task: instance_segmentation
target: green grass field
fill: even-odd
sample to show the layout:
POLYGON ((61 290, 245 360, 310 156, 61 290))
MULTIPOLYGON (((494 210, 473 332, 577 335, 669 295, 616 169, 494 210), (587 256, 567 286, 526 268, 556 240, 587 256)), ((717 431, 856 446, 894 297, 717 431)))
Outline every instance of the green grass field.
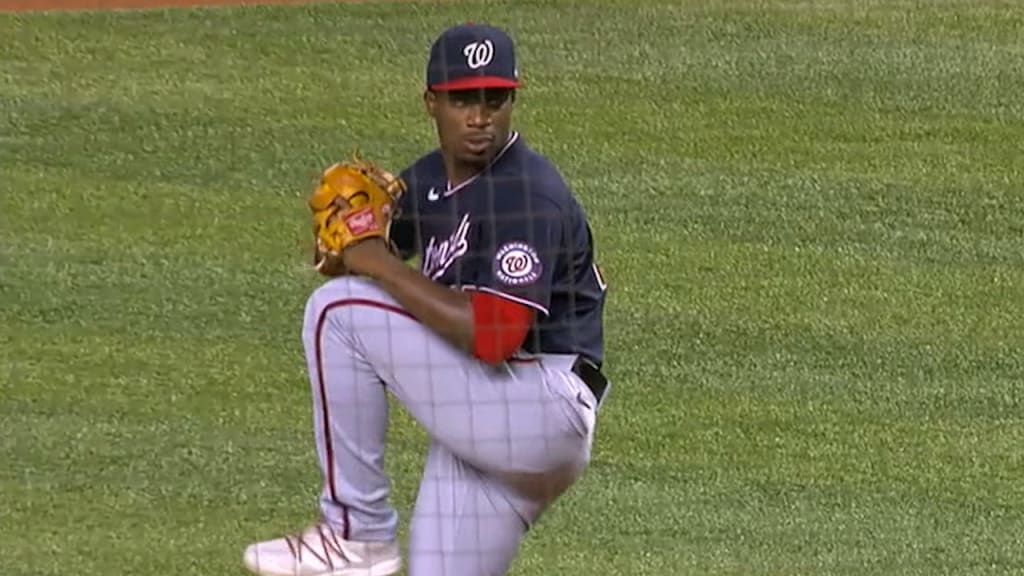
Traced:
MULTIPOLYGON (((520 0, 501 3, 380 4, 110 13, 0 15, 0 567, 3 576, 241 574, 242 547, 312 520, 319 486, 299 330, 304 299, 319 280, 309 268, 306 194, 317 170, 354 148, 396 169, 435 144, 419 98, 427 47, 437 32, 457 20, 488 20, 508 27, 518 40, 526 88, 518 104, 516 123, 532 144, 560 164, 593 219, 601 261, 612 286, 607 318, 609 371, 617 385, 602 416, 593 468, 530 536, 515 567, 515 575, 985 575, 1024 574, 1024 6, 1010 0, 916 1, 550 2, 520 0)), ((396 412, 389 459, 397 506, 407 520, 426 438, 404 413, 396 412)))

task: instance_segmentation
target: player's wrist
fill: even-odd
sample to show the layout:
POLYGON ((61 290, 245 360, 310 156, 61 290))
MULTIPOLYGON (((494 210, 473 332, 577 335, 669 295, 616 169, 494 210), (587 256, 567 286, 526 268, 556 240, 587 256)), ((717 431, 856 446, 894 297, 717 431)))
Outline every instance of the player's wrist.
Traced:
POLYGON ((349 245, 342 254, 345 268, 353 273, 372 278, 380 276, 389 260, 395 259, 385 242, 379 238, 369 238, 349 245))
POLYGON ((370 239, 367 246, 362 246, 355 258, 359 273, 372 279, 380 281, 393 277, 397 270, 406 268, 404 263, 389 250, 387 245, 380 239, 370 239))

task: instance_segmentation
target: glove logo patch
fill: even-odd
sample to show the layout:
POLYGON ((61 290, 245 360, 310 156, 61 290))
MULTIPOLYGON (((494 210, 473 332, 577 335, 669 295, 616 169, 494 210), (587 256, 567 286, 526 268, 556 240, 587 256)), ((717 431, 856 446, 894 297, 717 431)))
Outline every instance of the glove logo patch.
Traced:
POLYGON ((345 216, 345 223, 352 234, 357 236, 363 234, 376 230, 378 227, 372 208, 368 208, 354 212, 345 216))
POLYGON ((498 280, 506 285, 521 286, 533 283, 540 277, 542 270, 542 264, 536 251, 530 245, 520 242, 512 242, 502 246, 498 251, 496 256, 497 274, 498 280))

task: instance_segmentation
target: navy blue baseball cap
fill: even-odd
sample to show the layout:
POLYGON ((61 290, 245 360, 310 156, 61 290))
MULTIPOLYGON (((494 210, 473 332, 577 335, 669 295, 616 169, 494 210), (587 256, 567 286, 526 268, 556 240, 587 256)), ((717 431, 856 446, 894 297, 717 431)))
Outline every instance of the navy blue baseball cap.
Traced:
POLYGON ((520 88, 514 42, 506 32, 494 26, 474 23, 466 23, 446 29, 432 44, 426 75, 426 84, 429 89, 439 91, 490 88, 520 88))

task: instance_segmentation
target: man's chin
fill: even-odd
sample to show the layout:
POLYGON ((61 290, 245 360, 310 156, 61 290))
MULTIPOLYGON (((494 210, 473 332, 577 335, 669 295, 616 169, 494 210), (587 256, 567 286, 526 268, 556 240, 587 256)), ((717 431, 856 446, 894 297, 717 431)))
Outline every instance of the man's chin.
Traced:
POLYGON ((486 166, 494 156, 494 150, 487 150, 480 153, 463 152, 459 157, 459 161, 465 165, 469 166, 473 166, 481 168, 486 166))

